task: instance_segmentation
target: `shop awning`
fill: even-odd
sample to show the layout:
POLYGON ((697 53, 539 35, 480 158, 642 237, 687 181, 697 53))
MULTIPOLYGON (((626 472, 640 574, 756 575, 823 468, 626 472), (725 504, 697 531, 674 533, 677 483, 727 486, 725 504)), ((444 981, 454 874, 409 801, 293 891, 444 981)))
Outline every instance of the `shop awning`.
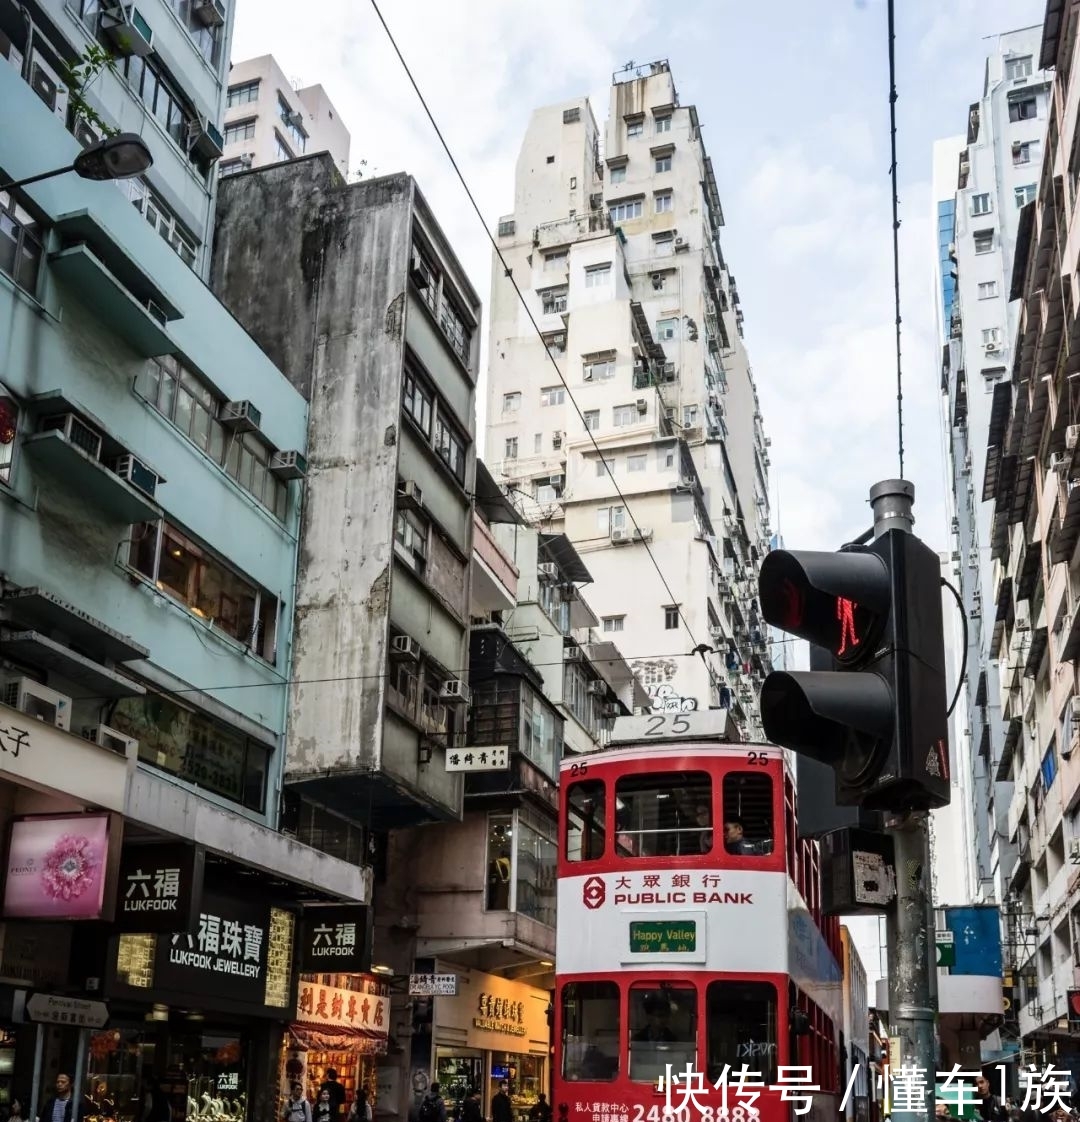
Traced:
POLYGON ((373 1031, 351 1026, 334 1027, 293 1022, 289 1027, 288 1032, 294 1047, 308 1051, 351 1051, 359 1054, 382 1055, 387 1053, 387 1035, 376 1035, 373 1031))

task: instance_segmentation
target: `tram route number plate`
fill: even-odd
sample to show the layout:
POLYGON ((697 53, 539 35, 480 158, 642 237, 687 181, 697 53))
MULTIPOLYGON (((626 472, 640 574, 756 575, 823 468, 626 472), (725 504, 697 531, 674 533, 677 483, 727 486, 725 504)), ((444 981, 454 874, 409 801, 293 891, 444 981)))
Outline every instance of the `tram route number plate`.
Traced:
POLYGON ((696 948, 696 921, 631 921, 629 927, 631 953, 681 953, 694 952, 696 948))

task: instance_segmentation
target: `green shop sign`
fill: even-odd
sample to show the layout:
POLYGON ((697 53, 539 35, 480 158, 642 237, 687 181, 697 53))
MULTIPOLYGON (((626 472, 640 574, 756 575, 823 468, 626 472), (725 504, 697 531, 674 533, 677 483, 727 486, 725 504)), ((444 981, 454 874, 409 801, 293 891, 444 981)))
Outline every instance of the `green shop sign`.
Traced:
POLYGON ((635 954, 644 953, 679 953, 694 952, 696 948, 696 923, 692 921, 669 922, 657 921, 630 922, 630 951, 635 954))

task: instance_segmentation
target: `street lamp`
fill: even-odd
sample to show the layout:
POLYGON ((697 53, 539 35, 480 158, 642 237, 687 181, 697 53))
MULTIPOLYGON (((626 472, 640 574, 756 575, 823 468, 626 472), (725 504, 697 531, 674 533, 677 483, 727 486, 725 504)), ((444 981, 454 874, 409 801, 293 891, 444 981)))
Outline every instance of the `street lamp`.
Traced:
POLYGON ((136 176, 151 166, 153 161, 150 151, 142 139, 135 133, 120 133, 97 142, 80 153, 70 165, 6 184, 0 184, 0 189, 8 191, 73 171, 82 178, 97 181, 124 179, 136 176))

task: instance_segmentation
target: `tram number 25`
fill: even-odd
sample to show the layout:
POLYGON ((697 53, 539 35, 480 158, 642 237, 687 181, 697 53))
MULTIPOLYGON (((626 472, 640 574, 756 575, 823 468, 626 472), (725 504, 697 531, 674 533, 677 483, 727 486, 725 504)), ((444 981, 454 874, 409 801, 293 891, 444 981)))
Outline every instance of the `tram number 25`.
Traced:
POLYGON ((748 766, 767 766, 769 762, 769 758, 767 753, 763 751, 751 751, 747 753, 746 762, 748 766))
MULTIPOLYGON (((668 1106, 653 1105, 647 1112, 643 1104, 635 1104, 632 1122, 690 1122, 691 1117, 690 1108, 685 1105, 678 1109, 668 1106)), ((740 1105, 731 1110, 723 1108, 714 1109, 708 1106, 698 1108, 698 1122, 757 1122, 761 1113, 755 1108, 740 1105)))

